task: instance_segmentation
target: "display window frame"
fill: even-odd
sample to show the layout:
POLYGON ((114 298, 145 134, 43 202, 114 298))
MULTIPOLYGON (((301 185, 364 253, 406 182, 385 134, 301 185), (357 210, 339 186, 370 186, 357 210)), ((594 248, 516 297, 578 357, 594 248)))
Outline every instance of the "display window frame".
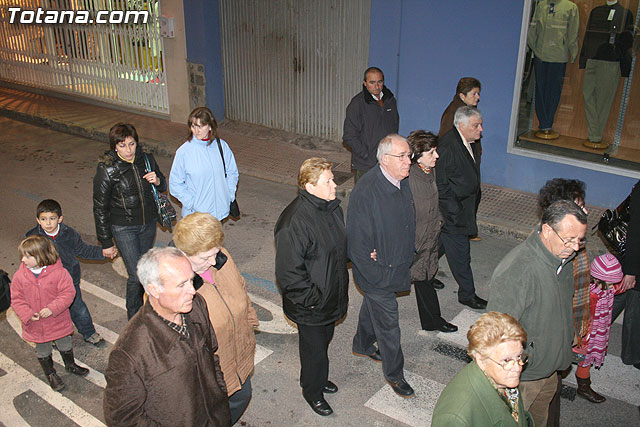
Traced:
MULTIPOLYGON (((525 0, 524 4, 509 133, 508 153, 596 170, 634 178, 640 178, 640 60, 640 54, 634 55, 629 79, 621 77, 602 139, 602 145, 607 144, 605 148, 589 148, 589 133, 587 129, 583 90, 585 69, 580 68, 580 57, 590 12, 597 6, 606 4, 606 0, 571 0, 578 8, 580 23, 578 34, 578 51, 574 62, 567 63, 561 97, 554 119, 553 130, 560 134, 560 138, 548 140, 536 136, 539 124, 535 108, 535 75, 532 52, 527 43, 533 9, 538 4, 537 0, 525 0)), ((640 0, 617 0, 621 6, 631 11, 633 23, 637 25, 640 0)), ((637 49, 640 30, 636 27, 634 42, 637 49)))

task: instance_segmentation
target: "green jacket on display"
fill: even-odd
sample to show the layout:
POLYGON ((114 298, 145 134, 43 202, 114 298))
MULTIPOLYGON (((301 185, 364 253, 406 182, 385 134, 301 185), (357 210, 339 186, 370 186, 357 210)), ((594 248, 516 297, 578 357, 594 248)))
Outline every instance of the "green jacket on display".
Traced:
POLYGON ((541 0, 536 7, 529 28, 527 40, 527 44, 534 53, 536 57, 543 61, 561 63, 574 62, 578 53, 579 12, 577 7, 573 2, 566 0, 541 0))

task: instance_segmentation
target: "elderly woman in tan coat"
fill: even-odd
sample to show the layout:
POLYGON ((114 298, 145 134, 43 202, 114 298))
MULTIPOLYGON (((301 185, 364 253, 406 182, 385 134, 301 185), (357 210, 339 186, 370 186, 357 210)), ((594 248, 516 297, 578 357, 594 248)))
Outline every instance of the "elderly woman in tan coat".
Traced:
POLYGON ((409 177, 409 183, 413 197, 416 223, 416 234, 415 239, 416 253, 411 270, 411 279, 414 284, 416 297, 422 329, 428 331, 455 332, 458 328, 454 325, 445 321, 441 315, 438 298, 432 282, 438 269, 438 240, 442 221, 438 203, 438 192, 435 179, 435 165, 438 158, 437 149, 437 138, 433 133, 422 130, 415 130, 407 137, 412 153, 412 164, 409 177))
POLYGON ((173 237, 175 245, 186 254, 195 273, 194 286, 198 293, 203 296, 208 306, 209 316, 218 341, 218 349, 216 353, 219 357, 228 393, 232 424, 236 423, 248 405, 251 398, 252 391, 250 377, 254 367, 254 359, 256 343, 253 329, 260 325, 257 316, 246 290, 245 281, 228 252, 222 246, 224 236, 221 223, 208 213, 194 213, 185 217, 176 225, 173 237))

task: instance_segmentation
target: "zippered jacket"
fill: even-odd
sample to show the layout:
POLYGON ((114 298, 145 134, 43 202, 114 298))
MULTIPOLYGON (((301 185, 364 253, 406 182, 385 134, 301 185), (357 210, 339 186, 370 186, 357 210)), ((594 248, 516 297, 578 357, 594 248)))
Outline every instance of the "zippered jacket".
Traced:
POLYGON ((572 261, 575 254, 562 264, 562 260, 551 253, 542 242, 539 234, 536 230, 523 242, 510 251, 497 266, 490 281, 490 293, 487 310, 508 313, 518 320, 527 333, 528 343, 524 351, 531 356, 521 375, 521 381, 531 381, 548 377, 557 370, 563 370, 570 366, 573 360, 572 343, 575 331, 573 320, 573 307, 574 282, 572 261))
POLYGON ((221 221, 229 215, 230 203, 235 200, 239 174, 234 156, 229 146, 224 140, 220 139, 224 161, 224 165, 216 140, 210 143, 193 138, 180 146, 176 152, 169 177, 171 195, 178 199, 182 204, 182 213, 183 217, 195 212, 208 213, 221 221))
MULTIPOLYGON (((142 178, 146 173, 143 149, 138 144, 133 164, 119 158, 114 151, 108 151, 99 162, 93 184, 93 209, 97 236, 103 248, 108 248, 114 245, 112 239, 111 225, 140 225, 154 223, 157 219, 157 208, 153 196, 151 185, 147 180, 142 178)), ((167 187, 167 183, 152 154, 147 153, 151 169, 155 172, 160 180, 160 184, 156 188, 158 192, 164 192, 167 187)))
POLYGON ((56 263, 45 267, 37 277, 22 263, 13 277, 11 285, 11 306, 22 322, 22 337, 27 341, 37 343, 44 343, 56 340, 72 334, 74 330, 70 315, 69 308, 75 297, 75 290, 70 275, 63 267, 59 258, 56 263), (52 315, 46 318, 41 318, 35 322, 31 320, 33 315, 46 307, 52 311, 52 315))
POLYGON ((352 154, 351 167, 357 170, 366 171, 374 167, 377 163, 376 153, 378 145, 381 139, 390 134, 398 133, 399 117, 396 99, 391 91, 385 85, 383 89, 382 108, 363 85, 361 92, 354 96, 347 107, 343 130, 343 143, 351 148, 352 154))
POLYGON ((197 273, 194 278, 194 286, 206 302, 211 323, 215 331, 219 346, 215 354, 219 357, 221 369, 224 375, 228 396, 238 391, 254 369, 254 360, 256 344, 254 330, 259 324, 257 314, 247 293, 245 281, 233 260, 225 248, 221 248, 216 259, 216 265, 209 269, 214 283, 204 280, 197 273))

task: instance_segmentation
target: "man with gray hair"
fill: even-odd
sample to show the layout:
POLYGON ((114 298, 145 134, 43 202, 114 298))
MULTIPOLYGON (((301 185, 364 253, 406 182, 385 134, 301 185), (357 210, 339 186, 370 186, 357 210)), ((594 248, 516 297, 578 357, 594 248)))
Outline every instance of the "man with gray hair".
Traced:
POLYGON ((147 302, 128 323, 110 354, 105 376, 107 383, 104 394, 104 416, 108 425, 195 425, 230 426, 231 420, 226 388, 216 351, 218 346, 204 299, 193 288, 193 272, 189 261, 180 250, 172 247, 152 249, 142 256, 137 265, 138 277, 149 297, 147 302))
POLYGON ((377 149, 378 164, 363 175, 351 193, 346 226, 348 255, 352 262, 354 279, 364 295, 352 348, 354 355, 366 357, 382 364, 385 378, 395 392, 402 397, 414 397, 414 391, 405 380, 403 371, 404 359, 401 346, 398 307, 395 293, 410 290, 410 268, 414 255, 415 222, 412 196, 407 179, 411 164, 411 150, 405 138, 392 133, 381 140, 377 149))
MULTIPOLYGON (((525 408, 533 417, 536 425, 546 426, 549 416, 550 404, 558 390, 558 372, 570 366, 573 360, 572 343, 574 335, 573 308, 574 281, 572 263, 575 253, 584 245, 587 223, 586 213, 574 201, 558 200, 543 211, 541 228, 532 234, 522 243, 509 252, 496 267, 490 282, 490 296, 488 310, 507 313, 519 321, 527 332, 529 342, 524 351, 529 354, 529 361, 521 376, 520 388, 525 408)), ((559 412, 554 416, 559 418, 559 412)))
POLYGON ((478 230, 476 221, 477 201, 480 196, 480 174, 479 155, 477 147, 473 142, 481 138, 483 127, 482 115, 476 107, 462 106, 456 112, 454 118, 454 127, 440 138, 438 145, 439 160, 436 165, 436 181, 439 197, 439 205, 443 219, 443 226, 441 230, 439 256, 445 254, 452 273, 459 286, 458 299, 460 303, 475 309, 485 309, 487 302, 476 295, 471 263, 469 237, 477 235, 478 230))

